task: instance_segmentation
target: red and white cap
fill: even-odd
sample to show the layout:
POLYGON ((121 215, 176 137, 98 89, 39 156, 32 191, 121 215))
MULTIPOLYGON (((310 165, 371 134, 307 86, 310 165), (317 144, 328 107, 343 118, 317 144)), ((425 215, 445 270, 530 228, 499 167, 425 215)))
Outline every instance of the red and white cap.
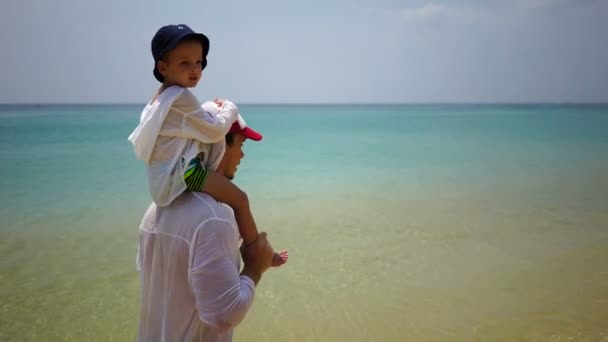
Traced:
POLYGON ((232 125, 229 131, 230 132, 235 133, 239 133, 246 137, 247 138, 256 141, 260 141, 263 137, 261 134, 252 129, 248 127, 245 121, 241 116, 242 115, 238 115, 237 121, 232 125))

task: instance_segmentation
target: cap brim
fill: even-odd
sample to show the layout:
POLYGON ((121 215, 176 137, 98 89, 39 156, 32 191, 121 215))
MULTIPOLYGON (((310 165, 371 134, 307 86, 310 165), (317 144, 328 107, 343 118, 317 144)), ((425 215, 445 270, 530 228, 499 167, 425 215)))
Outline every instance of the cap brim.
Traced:
POLYGON ((247 138, 255 141, 259 141, 262 140, 263 136, 249 127, 246 127, 239 132, 247 138))
POLYGON ((177 36, 173 37, 172 41, 168 43, 164 50, 162 51, 161 55, 163 55, 174 48, 183 40, 188 37, 196 37, 200 41, 203 48, 203 58, 207 57, 209 50, 210 43, 208 37, 201 33, 197 33, 192 31, 190 32, 184 32, 177 36))

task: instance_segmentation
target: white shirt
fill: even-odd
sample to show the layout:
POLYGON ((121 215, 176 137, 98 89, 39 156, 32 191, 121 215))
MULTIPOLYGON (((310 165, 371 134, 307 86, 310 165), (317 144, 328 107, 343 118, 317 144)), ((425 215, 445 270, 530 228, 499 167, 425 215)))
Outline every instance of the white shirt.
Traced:
POLYGON ((137 265, 140 272, 141 292, 141 307, 139 329, 139 341, 231 341, 234 327, 241 322, 253 302, 256 284, 247 276, 239 276, 240 260, 240 237, 232 209, 204 193, 188 192, 176 198, 168 207, 158 207, 153 203, 148 209, 140 225, 137 265))
POLYGON ((136 157, 146 163, 150 193, 155 203, 159 206, 165 206, 186 190, 186 184, 183 177, 187 163, 202 152, 214 162, 206 162, 211 169, 215 169, 220 162, 223 151, 223 145, 218 149, 210 150, 210 144, 222 142, 233 123, 238 120, 238 108, 231 101, 224 101, 223 105, 212 112, 208 111, 213 105, 201 106, 197 99, 188 89, 177 86, 171 86, 163 91, 158 97, 146 105, 142 112, 139 124, 129 136, 129 140, 133 145, 136 157))

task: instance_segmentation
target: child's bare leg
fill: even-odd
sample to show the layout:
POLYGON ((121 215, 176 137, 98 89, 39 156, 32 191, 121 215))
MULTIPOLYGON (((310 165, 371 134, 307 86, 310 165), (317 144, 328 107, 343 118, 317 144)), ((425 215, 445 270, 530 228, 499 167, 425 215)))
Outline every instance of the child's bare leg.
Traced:
POLYGON ((241 190, 227 178, 213 172, 209 172, 203 186, 201 191, 207 193, 219 201, 228 204, 234 210, 236 222, 244 244, 246 246, 254 242, 258 234, 258 230, 251 212, 247 194, 241 190))
MULTIPOLYGON (((246 247, 257 240, 258 232, 250 207, 247 195, 234 184, 226 178, 213 172, 209 172, 203 185, 201 191, 207 193, 219 201, 227 204, 233 208, 239 231, 243 240, 243 245, 246 247)), ((271 266, 276 267, 280 266, 286 263, 288 259, 288 254, 286 250, 283 250, 278 253, 274 253, 271 266)))

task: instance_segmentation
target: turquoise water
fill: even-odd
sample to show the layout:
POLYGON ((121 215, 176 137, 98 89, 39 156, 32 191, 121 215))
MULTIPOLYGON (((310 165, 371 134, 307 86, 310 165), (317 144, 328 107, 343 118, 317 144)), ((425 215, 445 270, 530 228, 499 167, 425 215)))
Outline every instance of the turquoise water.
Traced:
MULTIPOLYGON (((275 247, 290 249, 290 262, 285 268, 270 272, 261 283, 253 310, 237 331, 237 340, 271 341, 280 340, 536 340, 564 339, 599 340, 608 337, 608 271, 608 133, 608 105, 242 105, 241 110, 249 124, 265 135, 261 142, 247 142, 236 182, 249 193, 259 227, 268 232, 275 247)), ((36 106, 0 105, 0 279, 1 283, 0 340, 133 340, 137 330, 138 286, 134 265, 137 225, 149 201, 144 168, 134 157, 126 137, 137 123, 141 105, 56 105, 36 106)))

